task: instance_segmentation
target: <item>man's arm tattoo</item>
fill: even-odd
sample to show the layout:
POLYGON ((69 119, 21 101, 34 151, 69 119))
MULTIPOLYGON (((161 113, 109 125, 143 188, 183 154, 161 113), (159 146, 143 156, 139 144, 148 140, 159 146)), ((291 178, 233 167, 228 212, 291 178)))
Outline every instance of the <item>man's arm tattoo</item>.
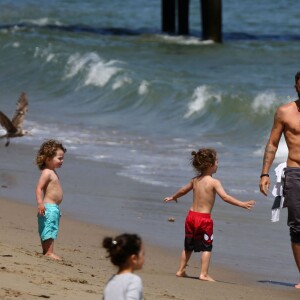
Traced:
POLYGON ((265 149, 265 151, 263 161, 263 166, 270 166, 272 163, 274 159, 276 153, 276 149, 273 149, 275 148, 269 145, 267 145, 265 149))

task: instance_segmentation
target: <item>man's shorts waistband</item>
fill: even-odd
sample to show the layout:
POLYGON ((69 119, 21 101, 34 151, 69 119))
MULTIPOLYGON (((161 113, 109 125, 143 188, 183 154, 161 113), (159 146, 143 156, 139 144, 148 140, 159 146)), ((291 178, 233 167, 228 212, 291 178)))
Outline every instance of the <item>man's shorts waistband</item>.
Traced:
POLYGON ((286 174, 286 172, 291 172, 300 173, 300 167, 287 167, 284 169, 286 174))

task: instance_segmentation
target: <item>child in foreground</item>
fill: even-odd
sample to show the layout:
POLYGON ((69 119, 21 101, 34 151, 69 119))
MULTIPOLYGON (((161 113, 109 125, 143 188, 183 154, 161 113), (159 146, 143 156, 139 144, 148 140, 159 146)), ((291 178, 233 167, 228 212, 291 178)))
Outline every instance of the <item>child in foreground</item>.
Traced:
POLYGON ((118 266, 118 272, 110 278, 104 290, 104 300, 111 300, 115 299, 122 300, 142 300, 142 282, 140 277, 134 274, 134 271, 141 269, 144 263, 144 247, 141 239, 138 235, 125 233, 114 238, 110 237, 105 237, 103 240, 103 246, 106 250, 113 265, 118 266))
POLYGON ((43 254, 46 256, 56 260, 60 260, 60 257, 54 254, 54 241, 57 237, 60 219, 60 212, 59 205, 63 199, 63 190, 58 176, 55 170, 62 166, 64 157, 66 150, 60 142, 51 139, 42 144, 36 156, 36 163, 41 171, 41 174, 36 187, 36 196, 38 215, 38 228, 42 246, 43 254))
POLYGON ((191 162, 198 175, 187 184, 180 189, 173 195, 164 199, 165 202, 176 201, 180 197, 193 190, 193 202, 185 222, 185 236, 184 249, 181 255, 179 268, 176 274, 179 277, 186 277, 186 267, 193 251, 198 252, 202 251, 200 280, 211 281, 215 281, 208 273, 209 265, 211 257, 213 238, 213 221, 211 218, 211 212, 214 206, 216 193, 227 203, 250 210, 255 204, 254 200, 243 202, 227 194, 223 188, 219 180, 212 178, 212 174, 216 173, 218 166, 217 152, 213 149, 204 149, 206 148, 191 152, 192 157, 191 162))

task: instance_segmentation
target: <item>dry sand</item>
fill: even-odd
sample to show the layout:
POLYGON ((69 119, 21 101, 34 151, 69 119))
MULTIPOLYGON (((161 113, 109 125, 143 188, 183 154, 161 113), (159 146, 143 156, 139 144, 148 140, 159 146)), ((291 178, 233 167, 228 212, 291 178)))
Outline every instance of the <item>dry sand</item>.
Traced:
MULTIPOLYGON (((58 239, 55 243, 56 253, 64 258, 60 262, 49 259, 40 254, 41 248, 37 232, 36 213, 36 207, 8 199, 0 198, 0 299, 36 299, 40 298, 51 299, 101 299, 104 285, 115 270, 106 257, 101 245, 102 238, 106 235, 121 233, 91 224, 80 222, 63 215, 58 239)), ((144 288, 144 296, 145 300, 158 299, 179 299, 183 300, 198 299, 256 299, 300 299, 300 292, 292 287, 273 282, 267 283, 260 283, 250 274, 234 272, 230 270, 215 266, 210 267, 212 274, 216 274, 219 281, 214 283, 198 281, 197 277, 199 270, 199 266, 194 264, 189 267, 189 274, 192 278, 177 278, 175 274, 179 256, 164 249, 146 244, 146 262, 143 269, 136 273, 142 277, 144 288)))

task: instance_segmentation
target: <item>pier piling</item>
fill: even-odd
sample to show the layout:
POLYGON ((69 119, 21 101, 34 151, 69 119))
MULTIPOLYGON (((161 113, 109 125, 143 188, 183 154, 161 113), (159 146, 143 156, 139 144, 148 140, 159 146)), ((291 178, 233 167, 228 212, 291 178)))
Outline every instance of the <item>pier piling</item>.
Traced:
POLYGON ((222 0, 201 0, 202 32, 202 36, 203 40, 213 40, 213 41, 221 43, 222 41, 222 0))
POLYGON ((178 34, 181 35, 188 35, 189 33, 189 0, 178 0, 178 34))
POLYGON ((162 0, 161 4, 162 20, 162 31, 168 33, 175 33, 175 16, 176 8, 175 1, 177 0, 162 0))
MULTIPOLYGON (((187 35, 189 34, 189 6, 190 0, 161 0, 162 20, 162 31, 168 33, 172 34, 187 35), (176 29, 176 14, 178 19, 178 26, 176 29)), ((200 11, 202 26, 202 36, 203 40, 212 40, 221 44, 222 40, 222 0, 199 0, 200 4, 200 11)))

